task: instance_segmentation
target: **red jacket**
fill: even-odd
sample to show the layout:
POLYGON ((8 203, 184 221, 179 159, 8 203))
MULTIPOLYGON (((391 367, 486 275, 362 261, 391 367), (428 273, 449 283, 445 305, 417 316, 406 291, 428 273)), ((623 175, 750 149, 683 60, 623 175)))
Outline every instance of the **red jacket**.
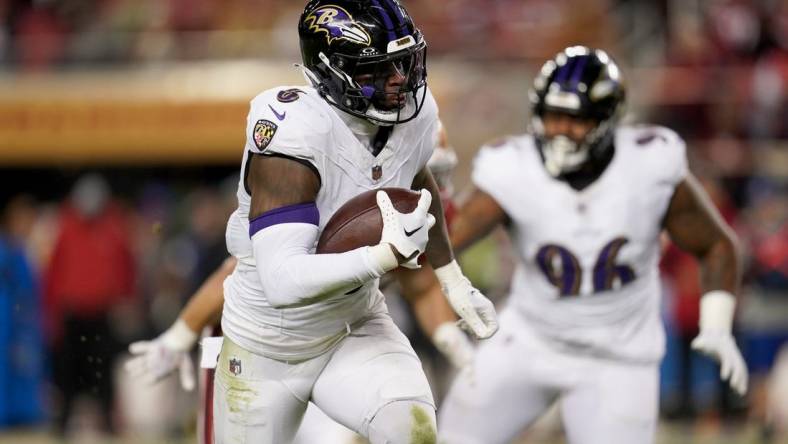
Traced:
POLYGON ((46 310, 49 315, 50 325, 58 330, 57 325, 65 313, 72 313, 79 316, 90 316, 107 312, 113 305, 135 293, 135 261, 131 250, 129 222, 120 209, 113 204, 108 205, 101 214, 91 219, 85 218, 67 203, 62 209, 59 222, 59 233, 45 275, 44 286, 46 310))

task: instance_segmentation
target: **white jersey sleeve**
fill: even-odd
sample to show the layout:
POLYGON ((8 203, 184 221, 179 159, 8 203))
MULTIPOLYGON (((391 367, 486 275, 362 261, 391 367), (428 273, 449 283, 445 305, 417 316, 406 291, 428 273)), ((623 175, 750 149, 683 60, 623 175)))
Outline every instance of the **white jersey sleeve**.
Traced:
POLYGON ((629 127, 620 127, 618 144, 634 147, 645 158, 644 162, 651 165, 656 180, 666 184, 676 186, 686 177, 689 171, 686 155, 686 145, 683 139, 674 131, 665 127, 654 125, 638 125, 629 127))
POLYGON ((517 183, 516 176, 525 172, 522 167, 524 160, 521 155, 517 137, 507 137, 484 146, 480 149, 474 160, 471 178, 473 183, 477 188, 491 196, 507 214, 512 214, 510 206, 517 204, 516 196, 520 193, 513 193, 512 184, 517 183))
POLYGON ((283 90, 276 89, 263 92, 252 100, 249 114, 247 118, 246 145, 248 151, 257 154, 288 157, 308 162, 316 169, 318 174, 322 168, 324 148, 331 130, 332 120, 325 113, 324 106, 311 103, 316 99, 305 93, 299 93, 297 89, 284 90, 298 94, 298 99, 286 102, 277 99, 283 90))
POLYGON ((419 164, 422 169, 426 167, 428 162, 434 151, 438 146, 440 142, 441 123, 438 117, 438 107, 436 102, 430 91, 428 91, 422 111, 427 117, 424 119, 425 123, 425 134, 420 138, 422 147, 418 150, 419 160, 419 164))

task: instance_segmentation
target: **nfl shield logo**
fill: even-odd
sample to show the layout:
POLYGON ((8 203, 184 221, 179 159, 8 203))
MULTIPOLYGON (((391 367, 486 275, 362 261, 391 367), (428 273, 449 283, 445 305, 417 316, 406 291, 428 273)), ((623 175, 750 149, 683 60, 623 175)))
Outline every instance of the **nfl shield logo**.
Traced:
POLYGON ((379 181, 382 176, 382 166, 378 165, 376 165, 372 167, 371 176, 374 181, 379 181))
POLYGON ((242 365, 240 360, 236 358, 231 358, 229 362, 229 371, 233 374, 237 376, 238 375, 242 372, 242 365))

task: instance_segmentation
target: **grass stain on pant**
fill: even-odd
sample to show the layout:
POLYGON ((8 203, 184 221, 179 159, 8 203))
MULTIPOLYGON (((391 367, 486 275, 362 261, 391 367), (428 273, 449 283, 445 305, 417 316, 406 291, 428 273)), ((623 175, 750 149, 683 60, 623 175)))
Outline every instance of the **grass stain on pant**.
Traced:
POLYGON ((235 378, 227 378, 230 379, 229 387, 226 392, 226 400, 229 411, 235 413, 247 411, 251 402, 257 394, 256 391, 252 390, 245 381, 235 378))
POLYGON ((437 442, 436 431, 428 413, 422 407, 414 405, 411 409, 411 415, 413 418, 413 422, 411 432, 411 444, 434 444, 437 442))

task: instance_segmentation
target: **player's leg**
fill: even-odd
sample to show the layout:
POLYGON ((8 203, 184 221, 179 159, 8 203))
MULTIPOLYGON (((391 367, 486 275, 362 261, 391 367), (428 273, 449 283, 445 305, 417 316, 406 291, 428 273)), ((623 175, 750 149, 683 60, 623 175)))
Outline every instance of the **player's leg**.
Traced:
POLYGON ((317 358, 296 364, 289 364, 256 355, 235 344, 225 336, 215 373, 214 384, 214 404, 213 419, 215 444, 282 444, 292 442, 307 406, 308 392, 326 360, 317 358))
POLYGON ((407 339, 396 327, 388 315, 379 315, 353 330, 334 353, 315 384, 312 399, 317 406, 336 421, 370 439, 372 444, 388 443, 393 444, 431 444, 436 442, 434 401, 420 363, 407 339))
POLYGON ((569 442, 573 444, 591 444, 642 443, 646 444, 654 442, 658 410, 658 368, 656 364, 648 365, 634 365, 607 361, 593 360, 587 366, 576 386, 564 392, 561 402, 561 409, 564 426, 569 442))
POLYGON ((516 319, 504 312, 500 316, 501 327, 496 336, 482 342, 477 351, 472 365, 458 374, 439 410, 439 441, 451 444, 501 444, 510 442, 545 412, 558 396, 558 389, 549 381, 556 375, 548 367, 553 360, 542 345, 530 335, 520 331, 516 319))
POLYGON ((325 414, 316 406, 310 402, 294 440, 293 444, 312 444, 316 443, 325 444, 351 444, 355 442, 356 434, 351 430, 336 422, 325 414))
POLYGON ((423 402, 411 400, 397 400, 389 403, 380 408, 371 420, 367 429, 367 436, 371 444, 436 444, 437 437, 435 411, 433 407, 423 402))

